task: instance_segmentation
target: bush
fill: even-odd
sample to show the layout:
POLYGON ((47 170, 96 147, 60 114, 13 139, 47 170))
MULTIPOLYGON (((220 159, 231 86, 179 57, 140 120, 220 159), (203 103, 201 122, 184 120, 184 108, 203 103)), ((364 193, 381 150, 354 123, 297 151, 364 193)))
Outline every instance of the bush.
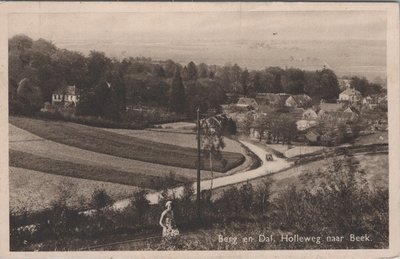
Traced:
MULTIPOLYGON (((224 191, 220 197, 214 201, 211 198, 211 191, 202 191, 202 219, 211 230, 187 238, 182 236, 172 241, 164 241, 153 245, 152 249, 301 249, 358 248, 388 248, 389 219, 388 190, 372 188, 368 185, 364 171, 353 157, 346 157, 341 160, 334 160, 329 166, 312 173, 304 173, 300 179, 302 188, 292 185, 282 190, 271 199, 271 182, 266 181, 254 188, 250 183, 242 184, 240 188, 232 187, 224 191), (288 243, 262 244, 257 242, 234 246, 215 243, 215 237, 219 234, 243 237, 265 232, 277 234, 286 233, 308 236, 348 236, 349 234, 362 235, 366 233, 372 236, 374 242, 349 242, 313 244, 299 243, 288 243)), ((65 199, 61 199, 48 211, 38 216, 28 214, 10 215, 11 239, 12 248, 17 250, 26 247, 27 243, 54 238, 59 240, 77 237, 91 237, 97 240, 99 235, 114 235, 123 231, 136 235, 161 231, 158 222, 167 200, 172 200, 173 208, 177 225, 180 230, 199 228, 196 224, 196 205, 192 184, 188 183, 183 188, 183 195, 178 197, 166 190, 162 191, 158 205, 150 205, 146 197, 147 192, 143 190, 134 194, 129 207, 122 211, 114 211, 103 207, 110 203, 109 196, 100 189, 93 194, 93 204, 98 210, 93 216, 83 216, 66 206, 65 199), (19 232, 18 227, 38 222, 40 227, 35 233, 19 232)))
POLYGON ((36 113, 36 117, 43 119, 56 120, 66 121, 81 124, 97 127, 110 128, 117 128, 138 129, 143 129, 149 126, 148 122, 144 121, 129 122, 118 122, 107 119, 100 117, 86 116, 76 115, 70 112, 62 112, 58 111, 53 112, 47 111, 41 111, 36 113))
POLYGON ((93 192, 91 200, 91 205, 98 211, 103 209, 108 206, 112 205, 113 201, 112 199, 107 193, 104 189, 97 189, 93 192))

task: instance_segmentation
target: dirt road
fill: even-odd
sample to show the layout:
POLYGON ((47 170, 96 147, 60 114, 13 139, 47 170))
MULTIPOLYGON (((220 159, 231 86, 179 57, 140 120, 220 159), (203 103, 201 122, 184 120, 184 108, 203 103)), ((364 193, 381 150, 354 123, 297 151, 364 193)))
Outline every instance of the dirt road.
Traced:
MULTIPOLYGON (((214 189, 215 188, 221 187, 245 181, 262 176, 290 167, 291 163, 286 161, 285 159, 279 158, 273 155, 273 161, 266 161, 266 155, 268 152, 261 148, 257 146, 246 141, 239 141, 247 147, 260 158, 262 162, 261 166, 255 169, 241 172, 237 173, 233 175, 224 176, 214 179, 212 184, 214 189)), ((153 204, 158 203, 160 192, 152 192, 147 195, 147 199, 153 204)), ((122 209, 128 206, 130 201, 129 199, 125 199, 117 202, 112 206, 116 209, 122 209)), ((211 185, 211 180, 201 180, 201 190, 205 190, 210 189, 211 185)), ((170 194, 175 193, 176 197, 182 195, 183 191, 183 187, 179 187, 169 190, 170 194)), ((193 188, 196 192, 197 184, 193 182, 193 188)))

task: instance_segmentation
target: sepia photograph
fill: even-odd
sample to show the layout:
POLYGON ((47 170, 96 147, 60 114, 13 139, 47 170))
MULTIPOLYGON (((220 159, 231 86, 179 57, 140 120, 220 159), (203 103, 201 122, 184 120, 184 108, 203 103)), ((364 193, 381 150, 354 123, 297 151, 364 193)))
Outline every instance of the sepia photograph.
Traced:
MULTIPOLYGON (((61 9, 54 3, 46 9, 39 7, 8 12, 6 34, 2 43, 7 61, 6 86, 2 93, 8 94, 5 128, 8 132, 4 142, 8 144, 8 172, 4 172, 8 193, 1 194, 8 220, 8 252, 45 252, 145 251, 286 250, 385 250, 393 248, 389 234, 393 218, 389 217, 389 208, 396 210, 400 206, 390 207, 389 185, 398 188, 397 177, 391 179, 389 165, 393 159, 391 145, 398 145, 398 132, 389 132, 399 121, 397 108, 399 84, 388 77, 398 78, 398 70, 390 69, 389 40, 390 30, 389 9, 397 4, 355 4, 334 9, 276 8, 264 4, 254 5, 225 3, 200 5, 199 11, 177 4, 165 9, 132 5, 114 10, 85 9, 61 9), (388 102, 389 88, 394 98, 388 102)), ((398 28, 398 20, 391 20, 398 28)))

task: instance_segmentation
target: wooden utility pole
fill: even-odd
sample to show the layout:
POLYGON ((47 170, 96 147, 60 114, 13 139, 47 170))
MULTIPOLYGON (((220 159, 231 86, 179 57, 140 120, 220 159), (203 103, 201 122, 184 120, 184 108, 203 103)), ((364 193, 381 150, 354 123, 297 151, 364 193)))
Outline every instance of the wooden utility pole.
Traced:
POLYGON ((198 107, 197 112, 197 157, 198 155, 197 164, 197 212, 198 222, 200 225, 201 221, 201 207, 200 209, 201 204, 200 197, 201 197, 200 184, 200 171, 201 159, 200 140, 200 110, 198 107))

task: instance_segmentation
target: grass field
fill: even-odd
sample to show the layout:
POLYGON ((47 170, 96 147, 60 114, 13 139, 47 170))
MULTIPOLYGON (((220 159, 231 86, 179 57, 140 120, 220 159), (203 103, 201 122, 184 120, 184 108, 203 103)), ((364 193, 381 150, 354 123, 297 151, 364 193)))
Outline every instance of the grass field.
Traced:
POLYGON ((63 196, 66 196, 68 205, 72 206, 83 207, 88 206, 94 190, 99 189, 104 189, 110 196, 114 200, 122 199, 130 196, 140 188, 137 187, 112 183, 103 182, 49 174, 21 168, 10 167, 9 179, 10 197, 10 210, 17 211, 24 208, 28 211, 38 211, 49 207, 55 201, 63 196))
MULTIPOLYGON (((152 130, 141 130, 119 129, 110 129, 104 128, 104 130, 128 136, 142 139, 156 142, 165 144, 181 146, 182 147, 197 148, 196 134, 192 133, 181 133, 173 131, 161 131, 150 129, 152 130)), ((229 152, 241 152, 242 148, 239 143, 235 141, 225 137, 223 139, 226 146, 222 151, 229 152)))
POLYGON ((9 151, 10 157, 10 166, 15 167, 28 169, 52 174, 92 180, 123 184, 152 189, 159 189, 173 186, 183 183, 168 177, 168 174, 164 177, 149 176, 147 175, 116 170, 112 168, 104 166, 96 166, 85 164, 79 164, 61 160, 52 159, 20 151, 11 150, 9 151))
MULTIPOLYGON (((196 168, 197 153, 195 149, 166 144, 123 135, 96 128, 67 122, 53 121, 48 121, 36 119, 19 117, 10 117, 10 123, 18 127, 26 130, 36 135, 45 139, 83 149, 125 158, 148 162, 186 168, 196 168)), ((245 159, 242 154, 230 152, 223 152, 223 155, 227 162, 224 168, 220 162, 214 160, 214 170, 220 172, 225 172, 243 163, 245 159)), ((203 169, 208 170, 208 163, 203 163, 203 169)))
POLYGON ((295 157, 293 156, 303 155, 311 153, 325 149, 323 148, 325 147, 317 146, 297 146, 284 152, 284 155, 288 158, 295 157))
MULTIPOLYGON (((151 176, 164 177, 170 172, 175 173, 177 180, 196 180, 196 170, 194 169, 182 168, 158 164, 151 163, 135 160, 99 153, 70 146, 44 139, 36 136, 24 130, 9 124, 9 148, 13 150, 29 153, 56 160, 60 160, 74 163, 91 165, 101 167, 105 166, 111 168, 121 171, 129 172, 133 174, 137 173, 151 176)), ((203 171, 203 176, 207 178, 211 174, 207 171, 203 171)), ((214 173, 217 175, 225 175, 221 173, 214 173)))
MULTIPOLYGON (((152 129, 142 130, 120 129, 108 129, 104 128, 104 130, 128 136, 130 136, 156 142, 184 147, 195 148, 197 147, 196 136, 192 131, 188 131, 184 133, 173 130, 165 130, 161 131, 152 129)), ((240 165, 226 172, 225 174, 232 174, 246 169, 250 167, 253 161, 251 157, 246 153, 248 152, 239 142, 229 138, 225 137, 223 138, 225 145, 223 151, 229 152, 242 153, 245 157, 245 161, 240 165)), ((203 171, 202 175, 207 177, 209 171, 203 171)), ((214 173, 214 177, 219 177, 221 173, 214 173)))
POLYGON ((382 143, 388 143, 388 132, 376 132, 376 133, 358 137, 354 142, 354 144, 359 145, 379 144, 382 143))

